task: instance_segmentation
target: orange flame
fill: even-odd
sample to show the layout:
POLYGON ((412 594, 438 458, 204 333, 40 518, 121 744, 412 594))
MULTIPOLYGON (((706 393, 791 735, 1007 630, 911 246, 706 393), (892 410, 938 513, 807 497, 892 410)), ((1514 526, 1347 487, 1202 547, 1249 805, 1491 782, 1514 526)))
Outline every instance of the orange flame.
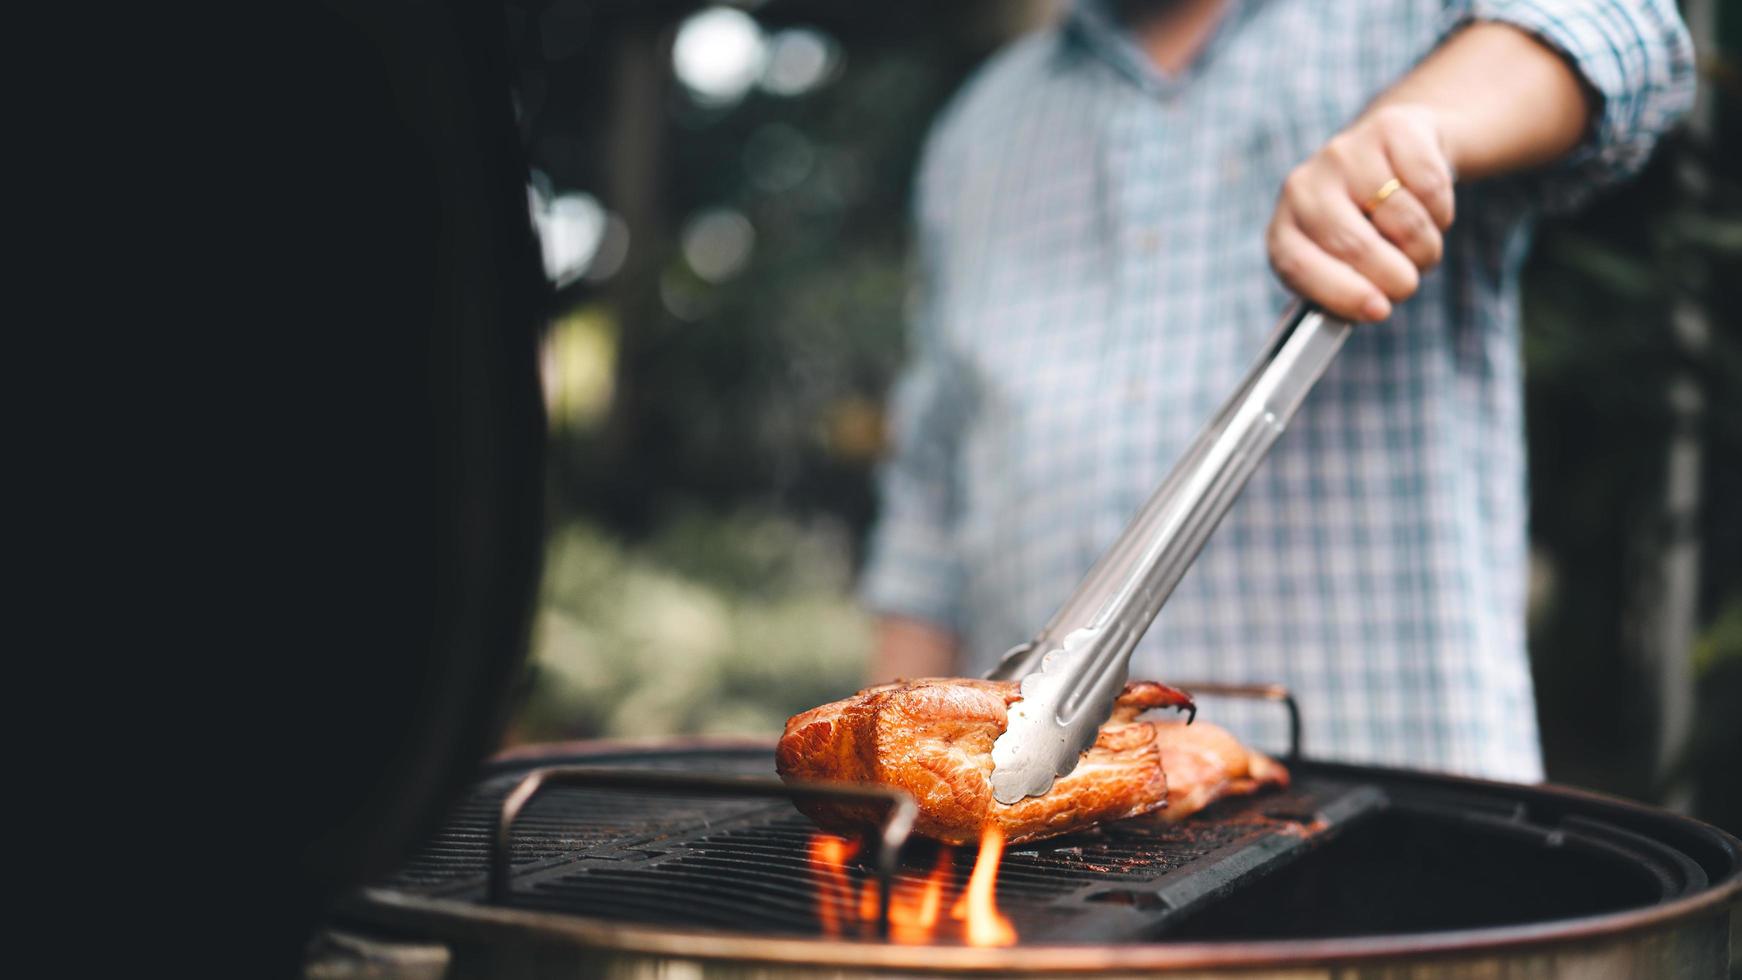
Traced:
MULTIPOLYGON (((860 892, 858 911, 859 920, 863 923, 875 923, 879 914, 879 889, 875 879, 869 878, 863 882, 860 892)), ((892 912, 896 899, 895 886, 892 885, 891 904, 892 912)))
POLYGON ((950 880, 953 863, 953 855, 949 848, 940 848, 933 869, 922 883, 902 882, 907 887, 893 889, 890 911, 890 937, 893 942, 904 944, 923 944, 931 941, 936 935, 945 890, 950 880))
POLYGON ((971 946, 1006 946, 1016 943, 1017 934, 1013 924, 997 910, 994 891, 1005 838, 1000 828, 989 824, 983 830, 977 860, 966 889, 952 910, 952 918, 965 919, 965 940, 971 946))
MULTIPOLYGON (((820 833, 812 838, 808 855, 817 874, 817 916, 826 936, 837 938, 847 932, 873 935, 880 916, 878 881, 866 879, 859 888, 856 906, 845 863, 858 854, 859 844, 820 833)), ((892 882, 888 916, 890 941, 901 944, 926 944, 938 939, 944 904, 953 880, 954 854, 948 847, 940 848, 933 867, 924 879, 901 877, 892 882)), ((1016 941, 1015 928, 997 911, 992 895, 1004 837, 996 827, 987 829, 969 885, 951 909, 951 919, 964 921, 963 937, 971 946, 1010 945, 1016 941)))
POLYGON ((845 864, 858 850, 857 844, 838 837, 814 835, 810 843, 810 860, 819 873, 817 910, 820 923, 826 936, 837 937, 841 936, 843 912, 847 907, 852 893, 845 871, 845 864))
MULTIPOLYGON (((899 944, 926 944, 935 938, 942 909, 944 894, 950 884, 954 853, 946 847, 940 849, 931 872, 921 881, 898 878, 892 883, 889 914, 891 940, 899 944)), ((868 879, 861 885, 858 914, 860 921, 867 929, 872 929, 879 920, 879 891, 876 879, 868 879)))

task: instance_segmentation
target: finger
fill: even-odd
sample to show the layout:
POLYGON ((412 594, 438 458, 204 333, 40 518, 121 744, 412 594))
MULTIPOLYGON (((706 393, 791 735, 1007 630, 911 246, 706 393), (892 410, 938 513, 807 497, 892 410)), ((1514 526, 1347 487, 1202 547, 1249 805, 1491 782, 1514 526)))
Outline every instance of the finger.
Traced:
POLYGON ((1391 304, 1375 285, 1348 265, 1325 252, 1290 220, 1279 218, 1270 229, 1270 251, 1273 267, 1281 279, 1295 292, 1319 305, 1332 314, 1349 320, 1376 321, 1390 315, 1391 304))
POLYGON ((1381 141, 1370 133, 1358 136, 1344 134, 1334 138, 1321 149, 1321 156, 1341 178, 1348 197, 1365 212, 1372 205, 1376 196, 1395 176, 1387 153, 1381 141))
POLYGON ((1443 236, 1425 206, 1408 189, 1400 188, 1392 193, 1369 216, 1371 223, 1419 269, 1425 270, 1437 264, 1443 255, 1443 236))
POLYGON ((1387 119, 1380 128, 1387 158, 1391 168, 1403 185, 1417 198, 1440 230, 1449 228, 1455 216, 1454 178, 1450 165, 1433 132, 1416 120, 1387 119))
POLYGON ((1414 293, 1419 283, 1419 272, 1414 262, 1384 237, 1360 210, 1344 188, 1335 187, 1307 196, 1308 200, 1294 202, 1294 213, 1300 230, 1322 250, 1358 272, 1393 301, 1405 299, 1414 293))
POLYGON ((1408 255, 1384 239, 1361 209, 1393 176, 1383 145, 1375 137, 1343 134, 1330 140, 1319 153, 1327 168, 1319 172, 1323 185, 1313 187, 1314 175, 1310 170, 1306 179, 1296 182, 1293 204, 1300 228, 1326 251, 1361 273, 1393 300, 1402 300, 1413 294, 1419 282, 1418 267, 1408 255))

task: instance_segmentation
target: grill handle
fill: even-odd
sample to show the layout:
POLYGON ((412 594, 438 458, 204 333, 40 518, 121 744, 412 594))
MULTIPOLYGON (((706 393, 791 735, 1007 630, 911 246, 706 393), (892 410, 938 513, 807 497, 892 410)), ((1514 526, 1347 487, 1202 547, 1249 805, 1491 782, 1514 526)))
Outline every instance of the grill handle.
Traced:
POLYGON ((879 935, 888 938, 891 886, 900 851, 909 838, 917 815, 917 805, 907 793, 881 786, 806 781, 784 782, 778 779, 677 773, 668 771, 566 766, 537 768, 523 777, 503 799, 490 848, 488 902, 507 906, 512 895, 511 850, 513 825, 532 800, 547 786, 590 787, 682 795, 777 798, 790 800, 819 799, 886 804, 888 811, 879 829, 880 845, 877 860, 879 887, 879 935))

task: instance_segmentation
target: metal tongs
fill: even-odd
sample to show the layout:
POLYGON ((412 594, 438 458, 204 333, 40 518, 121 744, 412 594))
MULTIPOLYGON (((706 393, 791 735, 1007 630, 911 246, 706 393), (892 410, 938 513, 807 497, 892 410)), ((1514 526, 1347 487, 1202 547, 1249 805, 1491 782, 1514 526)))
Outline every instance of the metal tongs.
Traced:
POLYGON ((994 746, 992 784, 995 798, 1005 805, 1048 792, 1056 778, 1072 772, 1108 717, 1126 680, 1131 653, 1222 518, 1350 333, 1351 325, 1299 301, 1286 314, 1264 349, 1263 355, 1108 552, 1100 558, 1077 589, 1032 640, 1009 651, 988 678, 1021 681, 1022 699, 1010 707, 1007 727, 994 746))

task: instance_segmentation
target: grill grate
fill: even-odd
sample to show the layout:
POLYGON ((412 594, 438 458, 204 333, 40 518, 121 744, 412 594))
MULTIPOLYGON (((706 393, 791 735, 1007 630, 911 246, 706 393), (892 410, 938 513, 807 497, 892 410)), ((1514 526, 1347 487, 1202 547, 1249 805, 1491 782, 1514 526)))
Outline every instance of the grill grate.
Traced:
MULTIPOLYGON (((515 825, 512 861, 514 907, 618 921, 792 935, 817 935, 825 931, 825 901, 847 936, 871 934, 858 915, 859 895, 876 876, 868 855, 845 868, 848 889, 819 888, 825 871, 808 856, 815 828, 784 801, 660 795, 554 785, 535 798, 515 825)), ((998 877, 997 902, 1026 941, 1100 941, 1154 934, 1171 920, 1239 879, 1279 867, 1317 838, 1380 806, 1382 800, 1358 785, 1315 776, 1283 792, 1229 800, 1179 826, 1139 820, 1007 850, 998 877)), ((483 903, 489 842, 503 797, 531 766, 519 766, 487 778, 418 854, 383 886, 435 897, 483 903)), ((773 767, 768 750, 714 751, 687 761, 698 772, 767 775, 773 767)), ((937 846, 918 840, 904 850, 895 888, 918 888, 935 865, 937 846)), ((683 754, 625 755, 584 760, 590 765, 684 769, 683 754)), ((956 849, 946 896, 951 900, 964 889, 974 858, 972 848, 956 849)))
MULTIPOLYGON (((807 845, 816 829, 790 809, 749 826, 685 841, 682 854, 614 867, 582 867, 538 879, 515 897, 515 906, 616 920, 691 924, 704 927, 814 934, 821 929, 818 900, 831 902, 836 921, 854 922, 860 893, 875 879, 869 864, 849 865, 847 893, 819 887, 823 870, 809 859, 807 845)), ((999 872, 997 895, 999 907, 1026 937, 1071 930, 1060 910, 1105 914, 1112 910, 1081 905, 1099 892, 1155 881, 1249 838, 1274 832, 1265 821, 1219 821, 1190 834, 1175 828, 1152 834, 1121 829, 1060 839, 1006 853, 999 872)), ((935 846, 914 845, 896 878, 896 889, 920 887, 934 863, 935 846)), ((956 849, 946 896, 959 895, 974 864, 972 849, 956 849)))
MULTIPOLYGON (((675 831, 699 827, 745 814, 777 808, 765 801, 618 792, 552 787, 531 803, 516 825, 511 862, 517 870, 540 868, 588 856, 599 858, 623 857, 637 848, 652 847, 675 831)), ((428 894, 447 894, 455 887, 481 882, 487 871, 489 846, 502 800, 530 765, 487 779, 461 802, 442 827, 402 868, 384 882, 387 886, 428 894)), ((722 752, 708 771, 759 775, 769 768, 766 751, 740 753, 722 752)), ((634 768, 684 770, 683 760, 652 756, 634 758, 634 768)))

